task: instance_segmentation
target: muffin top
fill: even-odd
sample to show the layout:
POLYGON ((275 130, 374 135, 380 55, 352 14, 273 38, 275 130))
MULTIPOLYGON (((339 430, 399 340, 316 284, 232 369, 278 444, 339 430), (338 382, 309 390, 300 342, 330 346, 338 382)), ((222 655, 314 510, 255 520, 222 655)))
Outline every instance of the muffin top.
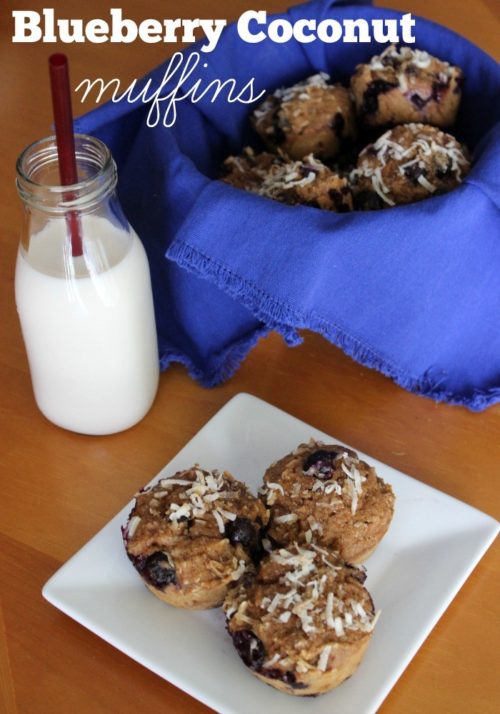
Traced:
POLYGON ((348 89, 339 84, 331 84, 329 75, 322 71, 290 87, 277 89, 266 97, 254 111, 251 118, 252 124, 264 141, 273 146, 278 146, 295 159, 302 158, 312 151, 322 158, 330 158, 337 154, 341 143, 355 137, 356 131, 354 106, 348 89))
POLYGON ((294 161, 278 155, 273 155, 265 152, 256 153, 248 146, 242 156, 230 157, 225 161, 225 167, 228 172, 222 180, 235 187, 291 205, 307 205, 337 212, 346 212, 352 209, 352 195, 347 180, 334 173, 311 153, 302 160, 294 161))
MULTIPOLYGON (((328 73, 321 72, 305 79, 289 87, 279 88, 267 96, 261 104, 254 110, 252 117, 255 127, 260 131, 262 125, 266 134, 272 135, 276 128, 268 124, 269 115, 274 113, 279 109, 284 111, 283 119, 292 119, 287 128, 292 128, 296 131, 302 129, 303 118, 300 103, 304 104, 303 108, 306 113, 310 108, 308 103, 312 100, 314 104, 319 101, 324 109, 325 96, 341 85, 332 85, 328 73), (288 116, 287 105, 293 104, 293 109, 296 113, 288 116)), ((279 137, 271 137, 276 139, 279 144, 279 137)))
POLYGON ((391 487, 378 478, 374 469, 358 458, 355 452, 340 445, 325 445, 312 439, 308 444, 302 444, 292 453, 279 460, 266 471, 260 494, 267 506, 273 510, 268 534, 277 544, 285 544, 297 540, 308 543, 315 540, 328 544, 349 538, 355 540, 362 536, 362 529, 357 527, 357 522, 371 521, 378 510, 388 510, 392 514, 394 498, 391 487))
POLYGON ((405 72, 410 75, 414 74, 418 71, 423 71, 433 76, 441 73, 443 80, 453 75, 458 71, 460 72, 459 68, 428 53, 428 52, 415 48, 411 48, 407 46, 398 46, 391 44, 379 55, 373 56, 367 65, 372 71, 392 73, 390 76, 399 76, 400 73, 405 72))
POLYGON ((235 156, 230 156, 225 159, 223 167, 224 174, 222 178, 223 181, 235 187, 256 193, 262 193, 262 186, 267 176, 274 166, 281 167, 285 160, 281 155, 264 152, 255 152, 251 147, 247 146, 243 150, 241 155, 235 156))
POLYGON ((363 570, 347 565, 338 559, 335 552, 313 544, 303 547, 293 543, 287 548, 270 552, 262 562, 256 577, 245 577, 229 592, 224 605, 229 631, 244 663, 266 676, 266 669, 278 668, 303 673, 313 669, 326 670, 334 643, 354 643, 370 635, 376 620, 373 603, 369 594, 363 586, 365 575, 363 570))
POLYGON ((404 46, 389 45, 380 55, 376 55, 366 64, 357 65, 353 80, 354 87, 358 77, 364 77, 365 83, 369 77, 375 82, 372 93, 368 92, 363 98, 363 103, 360 108, 361 114, 369 114, 377 110, 377 95, 382 91, 394 88, 398 88, 414 105, 418 109, 423 109, 428 102, 439 100, 441 94, 449 89, 453 79, 453 90, 459 92, 462 81, 462 72, 459 68, 437 58, 424 51, 404 46), (377 85, 376 82, 381 83, 386 86, 377 85))
POLYGON ((149 576, 151 558, 155 561, 153 577, 148 579, 154 581, 157 568, 156 558, 166 567, 165 560, 175 573, 177 584, 191 586, 202 583, 205 579, 219 576, 224 579, 235 580, 243 573, 247 564, 257 559, 260 553, 260 528, 267 523, 268 515, 262 503, 251 494, 246 486, 226 472, 207 471, 196 465, 190 469, 176 473, 173 477, 161 479, 157 484, 136 494, 136 503, 122 532, 128 555, 145 576, 149 576))
POLYGON ((433 126, 417 123, 410 123, 395 127, 381 135, 375 143, 367 146, 359 155, 357 166, 351 174, 351 180, 355 189, 359 183, 364 190, 367 184, 385 205, 392 206, 398 203, 405 203, 422 199, 436 193, 447 191, 461 183, 470 168, 467 149, 452 136, 433 126))

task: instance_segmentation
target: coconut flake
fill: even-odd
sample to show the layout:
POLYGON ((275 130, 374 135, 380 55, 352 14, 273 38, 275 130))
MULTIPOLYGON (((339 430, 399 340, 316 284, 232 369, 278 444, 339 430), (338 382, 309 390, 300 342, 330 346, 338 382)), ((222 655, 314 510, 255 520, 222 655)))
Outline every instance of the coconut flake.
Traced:
POLYGON ((312 492, 323 491, 325 491, 325 485, 323 481, 316 479, 312 486, 312 492))
POLYGON ((371 177, 373 189, 382 200, 390 206, 394 206, 395 202, 386 195, 390 191, 387 187, 383 182, 381 174, 381 168, 377 167, 371 177))
POLYGON ((352 605, 351 605, 353 612, 362 618, 366 617, 366 613, 361 603, 354 601, 352 601, 352 605))
POLYGON ((270 604, 266 608, 269 613, 273 613, 282 599, 283 599, 283 597, 281 593, 276 593, 273 598, 270 604))
POLYGON ((419 175, 417 179, 418 183, 428 190, 429 192, 433 193, 436 189, 436 188, 423 174, 419 175))
POLYGON ((267 489, 270 490, 276 490, 281 491, 281 495, 285 495, 284 487, 280 484, 272 482, 268 482, 270 483, 267 483, 267 489))
POLYGON ((172 478, 166 478, 168 479, 163 479, 160 481, 160 485, 164 488, 168 487, 172 485, 192 485, 193 483, 192 481, 188 480, 172 478))
POLYGON ((182 506, 178 506, 178 504, 171 504, 170 509, 169 519, 174 522, 178 521, 182 518, 188 518, 191 513, 191 509, 190 504, 187 503, 182 506))
POLYGON ((221 497, 221 494, 216 492, 217 493, 211 493, 204 496, 203 499, 205 502, 209 503, 213 502, 217 500, 221 497))
POLYGON ((275 654, 271 659, 267 660, 264 664, 264 668, 270 668, 272 667, 279 662, 280 658, 280 654, 275 654))
POLYGON ((220 513, 216 508, 212 512, 213 515, 217 524, 219 532, 222 534, 225 532, 225 528, 223 519, 220 513))
POLYGON ((232 521, 236 520, 236 514, 234 514, 234 513, 221 508, 220 508, 218 509, 217 509, 220 514, 227 519, 227 520, 232 521))
POLYGON ((137 516, 133 516, 130 520, 128 525, 127 532, 127 537, 132 538, 138 526, 141 521, 141 517, 137 516))
POLYGON ((243 575, 246 569, 246 564, 244 560, 240 560, 237 568, 233 571, 231 576, 231 580, 236 581, 243 575))
POLYGON ((325 619, 328 627, 333 629, 335 627, 333 615, 333 607, 334 597, 332 592, 328 592, 327 599, 325 610, 325 619))
POLYGON ((343 637, 345 633, 343 624, 342 619, 338 616, 337 615, 334 619, 334 627, 337 637, 343 637))
POLYGON ((265 551, 268 553, 272 552, 273 548, 272 544, 270 540, 266 538, 263 538, 262 541, 262 545, 265 551))
POLYGON ((373 618, 373 619, 369 625, 368 624, 369 630, 370 631, 372 631, 377 623, 379 618, 381 614, 381 610, 378 610, 373 618))
POLYGON ((322 648, 318 661, 317 666, 318 670, 325 672, 327 668, 329 657, 332 649, 332 645, 327 645, 322 648))
POLYGON ((297 515, 293 513, 288 513, 290 514, 286 514, 276 517, 274 520, 275 523, 280 524, 291 523, 297 521, 297 515))

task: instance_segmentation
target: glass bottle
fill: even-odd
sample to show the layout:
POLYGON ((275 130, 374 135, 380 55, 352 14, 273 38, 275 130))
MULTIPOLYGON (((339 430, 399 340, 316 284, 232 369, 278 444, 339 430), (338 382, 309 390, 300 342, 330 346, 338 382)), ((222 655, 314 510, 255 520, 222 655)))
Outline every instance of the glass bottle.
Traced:
POLYGON ((107 147, 97 138, 76 134, 75 145, 79 183, 69 187, 59 185, 56 137, 45 138, 27 147, 17 160, 17 188, 24 205, 24 218, 16 266, 15 286, 16 302, 29 363, 35 398, 39 408, 50 421, 69 430, 87 434, 108 434, 124 430, 138 422, 147 413, 155 398, 159 377, 159 361, 149 267, 143 245, 123 214, 116 193, 117 173, 114 161, 107 147))

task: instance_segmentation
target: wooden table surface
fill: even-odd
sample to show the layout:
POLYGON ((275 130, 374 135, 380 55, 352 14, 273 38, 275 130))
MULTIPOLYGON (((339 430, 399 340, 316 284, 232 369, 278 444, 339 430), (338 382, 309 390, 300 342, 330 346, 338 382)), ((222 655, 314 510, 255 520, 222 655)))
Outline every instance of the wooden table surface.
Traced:
MULTIPOLYGON (((1 305, 0 334, 1 441, 0 556, 0 709, 9 714, 78 714, 150 712, 201 713, 208 709, 128 658, 45 602, 40 595, 43 583, 124 505, 137 488, 150 479, 232 395, 244 390, 257 395, 391 465, 494 516, 499 516, 500 436, 500 405, 480 415, 411 395, 374 371, 363 369, 317 335, 307 334, 303 345, 291 350, 275 334, 260 342, 231 381, 209 391, 191 381, 182 367, 174 366, 162 375, 159 394, 152 410, 139 425, 125 433, 96 439, 60 430, 42 417, 35 405, 13 299, 13 275, 21 213, 13 182, 15 158, 26 144, 48 134, 51 120, 46 69, 46 55, 57 48, 69 54, 74 85, 86 76, 119 77, 127 83, 164 59, 173 48, 156 45, 75 45, 11 44, 10 9, 43 9, 41 1, 3 3, 0 16, 2 71, 0 153, 2 162, 0 203, 3 227, 0 236, 1 305)), ((379 710, 385 714, 498 712, 498 671, 500 660, 494 626, 498 624, 499 549, 497 544, 486 554, 379 710)), ((434 19, 463 34, 492 54, 498 51, 498 0, 399 0, 385 3, 434 19)), ((133 19, 176 17, 180 6, 184 17, 237 17, 244 9, 284 10, 287 1, 199 0, 179 4, 169 0, 152 0, 142 3, 126 0, 119 5, 133 19)), ((50 3, 62 17, 104 17, 116 3, 71 1, 50 3)))

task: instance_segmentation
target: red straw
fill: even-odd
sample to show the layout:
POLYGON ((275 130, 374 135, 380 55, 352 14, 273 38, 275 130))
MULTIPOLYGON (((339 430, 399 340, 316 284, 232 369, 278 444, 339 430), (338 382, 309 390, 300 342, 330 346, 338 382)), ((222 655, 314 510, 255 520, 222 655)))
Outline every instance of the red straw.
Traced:
MULTIPOLYGON (((60 181, 63 186, 77 184, 78 179, 73 128, 73 117, 72 113, 68 63, 66 55, 59 53, 49 56, 49 67, 53 108, 59 164, 60 181)), ((71 237, 72 255, 76 257, 82 255, 81 227, 79 217, 76 212, 69 212, 66 217, 69 232, 71 237)), ((65 200, 74 200, 74 194, 69 193, 65 195, 65 200)))

